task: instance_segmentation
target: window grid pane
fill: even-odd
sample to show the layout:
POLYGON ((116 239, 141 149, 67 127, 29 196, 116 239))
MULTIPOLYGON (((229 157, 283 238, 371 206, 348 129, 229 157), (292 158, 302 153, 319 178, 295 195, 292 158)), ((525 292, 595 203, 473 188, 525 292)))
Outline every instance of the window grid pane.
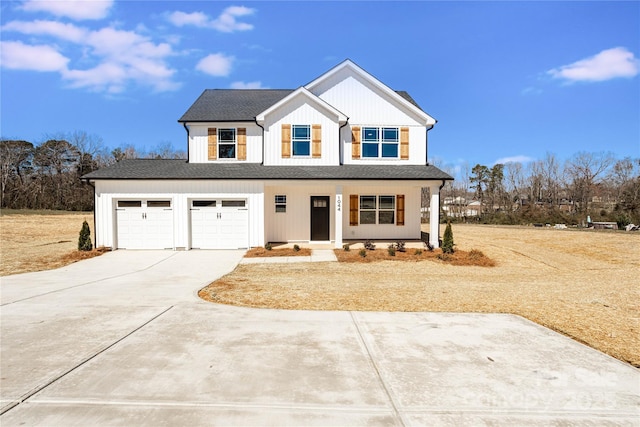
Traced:
POLYGON ((382 157, 398 157, 398 145, 396 144, 383 143, 382 146, 382 157))
POLYGON ((363 129, 363 141, 368 141, 375 142, 379 141, 379 129, 377 128, 370 128, 366 127, 364 128, 363 129))
POLYGON ((379 211, 379 219, 378 224, 394 224, 394 216, 395 212, 393 211, 379 211))
POLYGON ((361 211, 360 214, 360 224, 376 224, 376 212, 374 211, 361 211))
POLYGON ((379 205, 380 209, 395 209, 395 196, 379 196, 379 205))
POLYGON ((382 130, 383 136, 383 142, 398 142, 398 129, 396 128, 383 128, 383 132, 382 130))
POLYGON ((374 196, 360 196, 360 209, 376 209, 376 197, 374 196))
POLYGON ((377 158, 378 156, 378 144, 364 143, 362 145, 362 156, 365 157, 372 157, 377 158))

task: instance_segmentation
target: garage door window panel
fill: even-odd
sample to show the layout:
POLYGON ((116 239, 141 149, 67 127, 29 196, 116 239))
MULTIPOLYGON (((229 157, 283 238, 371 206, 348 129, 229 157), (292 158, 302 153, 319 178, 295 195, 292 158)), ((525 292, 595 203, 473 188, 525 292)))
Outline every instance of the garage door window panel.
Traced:
POLYGON ((147 201, 147 207, 152 208, 170 208, 171 206, 171 201, 167 200, 157 200, 153 201, 147 201))
POLYGON ((133 201, 121 200, 117 202, 118 204, 118 208, 138 208, 142 207, 142 202, 138 200, 139 201, 133 201))

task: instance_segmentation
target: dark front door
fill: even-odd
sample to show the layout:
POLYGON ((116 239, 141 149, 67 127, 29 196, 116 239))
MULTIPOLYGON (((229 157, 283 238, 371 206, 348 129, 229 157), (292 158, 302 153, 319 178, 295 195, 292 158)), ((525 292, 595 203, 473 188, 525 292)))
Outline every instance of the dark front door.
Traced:
POLYGON ((329 196, 311 196, 311 241, 329 241, 330 213, 329 196))

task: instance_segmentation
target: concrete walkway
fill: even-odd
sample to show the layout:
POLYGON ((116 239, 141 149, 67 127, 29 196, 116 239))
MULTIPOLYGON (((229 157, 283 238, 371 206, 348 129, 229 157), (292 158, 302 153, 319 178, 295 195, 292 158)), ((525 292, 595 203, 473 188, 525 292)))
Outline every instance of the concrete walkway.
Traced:
POLYGON ((1 339, 0 422, 1 426, 136 425, 341 425, 603 425, 638 426, 640 402, 640 370, 519 317, 510 315, 415 313, 317 312, 250 309, 210 304, 196 298, 198 289, 234 268, 244 254, 240 251, 118 251, 53 271, 1 278, 1 339))
POLYGON ((279 263, 311 262, 336 262, 337 258, 333 250, 323 249, 312 249, 311 256, 288 256, 290 257, 282 256, 266 257, 244 258, 239 262, 243 264, 279 263))

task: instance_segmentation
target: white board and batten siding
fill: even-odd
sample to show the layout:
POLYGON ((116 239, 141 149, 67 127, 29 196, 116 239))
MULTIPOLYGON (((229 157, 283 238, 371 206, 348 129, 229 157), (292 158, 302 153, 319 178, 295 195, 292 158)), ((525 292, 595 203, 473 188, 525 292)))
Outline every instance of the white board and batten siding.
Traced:
POLYGON ((344 207, 342 216, 343 224, 343 239, 382 239, 391 240, 395 239, 408 240, 420 239, 421 235, 421 185, 425 183, 412 183, 405 182, 397 185, 344 185, 343 190, 344 207), (387 195, 391 196, 404 195, 404 225, 390 224, 386 225, 374 224, 359 224, 355 226, 350 225, 350 195, 356 195, 360 196, 367 195, 383 196, 387 195))
MULTIPOLYGON (((207 180, 101 180, 96 182, 95 211, 97 228, 95 232, 97 246, 118 248, 117 231, 118 218, 116 209, 119 200, 167 200, 171 202, 170 210, 172 217, 172 243, 168 248, 175 249, 188 249, 192 248, 191 237, 191 210, 193 200, 216 200, 219 207, 224 210, 221 200, 245 201, 246 212, 247 242, 241 242, 238 247, 264 246, 264 208, 263 183, 255 181, 241 181, 227 182, 207 180)), ((238 219, 243 220, 241 215, 236 215, 233 226, 237 228, 238 219)), ((168 229, 171 224, 164 224, 168 229)), ((236 232, 236 237, 241 235, 236 232)))
POLYGON ((276 182, 265 185, 265 206, 266 242, 310 242, 311 226, 310 222, 311 196, 329 196, 330 214, 329 223, 330 241, 335 240, 335 217, 336 185, 308 185, 288 182, 289 186, 276 182), (286 212, 276 212, 275 195, 286 195, 286 212))
POLYGON ((343 164, 379 164, 383 162, 387 164, 422 165, 426 163, 426 132, 423 118, 419 117, 401 102, 385 93, 362 77, 350 72, 348 69, 344 69, 309 90, 317 96, 349 116, 349 125, 340 130, 340 142, 343 146, 343 164), (352 159, 351 152, 352 126, 365 127, 409 127, 409 159, 352 159))
POLYGON ((206 123, 188 124, 189 132, 189 163, 196 163, 223 162, 231 162, 236 161, 240 162, 257 163, 262 162, 262 129, 254 123, 248 122, 235 122, 215 123, 206 123), (208 129, 213 128, 219 129, 222 128, 246 128, 246 150, 247 156, 246 160, 225 159, 221 160, 209 160, 208 155, 208 129))
POLYGON ((277 182, 271 181, 265 183, 265 238, 267 242, 305 242, 310 240, 310 200, 312 196, 329 196, 331 208, 330 213, 330 240, 335 242, 337 193, 341 190, 341 214, 337 216, 342 222, 342 239, 397 239, 412 240, 421 238, 421 189, 426 183, 418 181, 405 181, 394 184, 366 181, 332 181, 322 185, 312 185, 299 182, 277 182), (393 196, 404 195, 404 225, 365 225, 351 226, 349 212, 350 194, 358 195, 393 196), (286 212, 276 212, 275 195, 286 196, 286 212))
POLYGON ((338 133, 339 125, 336 117, 332 117, 325 109, 315 103, 311 103, 307 97, 299 96, 268 114, 265 118, 264 128, 265 152, 264 165, 297 165, 301 166, 314 165, 339 165, 339 148, 338 133), (291 155, 287 158, 283 158, 282 153, 282 124, 289 125, 321 125, 321 158, 314 158, 310 155, 299 157, 291 155))

